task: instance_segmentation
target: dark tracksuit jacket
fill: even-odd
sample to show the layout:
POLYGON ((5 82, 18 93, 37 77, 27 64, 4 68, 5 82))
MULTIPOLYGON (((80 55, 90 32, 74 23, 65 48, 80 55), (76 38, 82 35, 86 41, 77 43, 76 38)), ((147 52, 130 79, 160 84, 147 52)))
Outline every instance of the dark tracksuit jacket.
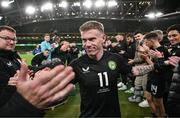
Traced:
POLYGON ((16 72, 16 71, 20 69, 20 64, 18 60, 20 60, 20 59, 19 55, 15 52, 12 51, 0 50, 0 116, 8 117, 9 116, 15 117, 16 116, 26 116, 30 117, 35 116, 41 116, 44 114, 43 111, 40 110, 36 108, 25 100, 16 90, 16 87, 12 86, 9 86, 8 83, 10 77, 13 77, 16 72))

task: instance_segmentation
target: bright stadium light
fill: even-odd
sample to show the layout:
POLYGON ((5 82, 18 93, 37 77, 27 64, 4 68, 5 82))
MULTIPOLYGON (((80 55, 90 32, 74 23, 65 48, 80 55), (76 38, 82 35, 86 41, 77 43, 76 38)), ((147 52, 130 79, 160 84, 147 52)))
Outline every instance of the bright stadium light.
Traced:
POLYGON ((43 4, 41 8, 41 11, 49 11, 53 9, 53 4, 49 2, 48 2, 44 4, 43 4))
POLYGON ((61 1, 63 2, 59 3, 59 7, 66 8, 68 7, 68 3, 65 1, 61 1))
POLYGON ((97 7, 101 7, 105 6, 105 4, 104 0, 97 0, 95 3, 96 8, 97 7))
POLYGON ((5 8, 9 7, 9 1, 2 1, 1 4, 1 6, 5 8))
POLYGON ((150 13, 144 16, 147 17, 151 19, 154 19, 155 17, 155 13, 150 13))
POLYGON ((117 2, 115 0, 111 0, 107 2, 107 6, 110 7, 112 7, 117 6, 117 2))
POLYGON ((159 17, 163 15, 163 13, 162 12, 158 12, 154 15, 157 17, 159 17))
POLYGON ((30 15, 34 14, 35 12, 35 7, 31 6, 27 6, 25 12, 30 15))
POLYGON ((72 4, 74 5, 72 6, 80 6, 80 2, 76 2, 72 4))
POLYGON ((5 0, 1 2, 1 6, 5 8, 7 8, 11 5, 10 4, 14 2, 14 0, 10 1, 11 0, 5 0))
POLYGON ((91 0, 87 0, 83 2, 83 6, 84 6, 89 9, 90 8, 92 7, 92 1, 91 0))
POLYGON ((0 16, 0 20, 4 19, 3 18, 3 16, 0 16))
POLYGON ((158 12, 154 13, 156 12, 152 12, 144 16, 147 17, 150 19, 154 19, 159 17, 164 14, 162 12, 158 12))

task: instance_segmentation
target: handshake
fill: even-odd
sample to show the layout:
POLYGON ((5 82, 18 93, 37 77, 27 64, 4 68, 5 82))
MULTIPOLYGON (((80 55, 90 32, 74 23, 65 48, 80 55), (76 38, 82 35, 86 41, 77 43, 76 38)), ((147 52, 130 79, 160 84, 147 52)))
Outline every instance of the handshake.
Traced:
POLYGON ((53 106, 57 106, 57 104, 62 104, 62 101, 65 101, 69 93, 73 90, 74 86, 74 85, 70 83, 73 79, 75 74, 74 73, 72 68, 70 67, 65 67, 61 61, 57 59, 48 62, 44 62, 41 67, 33 68, 33 70, 29 70, 26 64, 24 63, 21 64, 21 67, 14 76, 15 77, 11 77, 8 83, 9 85, 16 86, 17 90, 18 93, 31 104, 37 108, 41 109, 45 109, 50 108, 53 106))

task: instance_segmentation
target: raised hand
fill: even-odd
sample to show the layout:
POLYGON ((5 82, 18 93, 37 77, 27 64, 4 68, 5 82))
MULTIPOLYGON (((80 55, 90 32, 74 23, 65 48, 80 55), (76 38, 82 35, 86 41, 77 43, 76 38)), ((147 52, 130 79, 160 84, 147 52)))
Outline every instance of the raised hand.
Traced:
POLYGON ((30 78, 29 80, 28 75, 28 69, 26 65, 24 64, 22 64, 19 72, 18 81, 16 87, 17 87, 17 91, 30 103, 36 107, 41 109, 46 108, 50 106, 54 103, 61 100, 68 95, 70 91, 74 88, 73 84, 70 84, 70 82, 74 77, 74 72, 73 72, 71 67, 66 67, 66 68, 62 65, 56 66, 56 67, 52 69, 46 68, 36 73, 32 81, 30 78))
POLYGON ((180 60, 180 57, 176 56, 173 56, 169 57, 169 64, 175 66, 177 66, 180 60))

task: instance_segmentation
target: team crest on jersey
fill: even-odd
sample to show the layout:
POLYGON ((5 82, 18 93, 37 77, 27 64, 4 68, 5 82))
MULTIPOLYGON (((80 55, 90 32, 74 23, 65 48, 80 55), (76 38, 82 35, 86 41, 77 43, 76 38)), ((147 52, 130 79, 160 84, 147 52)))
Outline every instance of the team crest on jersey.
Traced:
POLYGON ((116 62, 112 61, 110 61, 108 62, 108 66, 111 70, 115 70, 117 65, 116 66, 116 62))
POLYGON ((87 68, 83 68, 82 66, 82 69, 83 73, 87 73, 91 71, 89 71, 89 65, 87 68))

